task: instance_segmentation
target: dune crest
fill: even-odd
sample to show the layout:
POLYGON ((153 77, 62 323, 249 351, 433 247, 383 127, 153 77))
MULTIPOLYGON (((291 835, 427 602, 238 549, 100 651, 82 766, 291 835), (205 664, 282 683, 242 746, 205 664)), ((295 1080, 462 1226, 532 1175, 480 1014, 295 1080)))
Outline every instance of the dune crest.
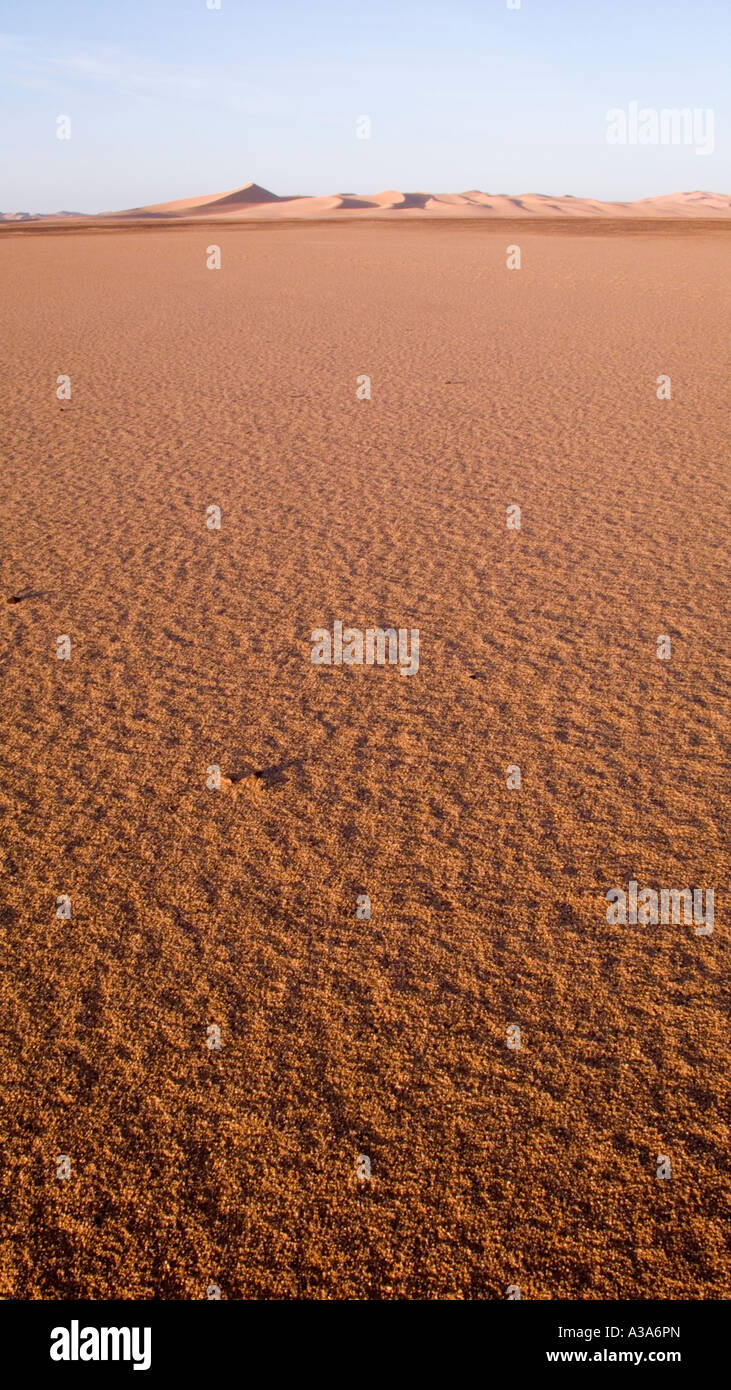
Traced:
POLYGON ((654 196, 631 201, 607 201, 565 194, 557 196, 529 192, 517 195, 493 194, 476 189, 461 193, 405 192, 393 188, 372 194, 338 193, 327 195, 278 195, 252 181, 228 191, 91 215, 76 213, 33 214, 16 212, 0 213, 0 222, 77 220, 150 220, 203 219, 254 220, 328 218, 343 220, 378 217, 403 219, 451 217, 570 218, 731 218, 731 195, 698 190, 654 196))

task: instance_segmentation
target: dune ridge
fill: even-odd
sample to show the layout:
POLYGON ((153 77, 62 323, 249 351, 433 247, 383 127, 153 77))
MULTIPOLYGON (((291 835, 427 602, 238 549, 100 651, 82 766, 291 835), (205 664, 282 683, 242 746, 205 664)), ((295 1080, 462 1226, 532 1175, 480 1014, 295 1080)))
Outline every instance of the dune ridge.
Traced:
POLYGON ((731 218, 731 195, 699 190, 648 197, 632 201, 607 201, 564 194, 559 196, 531 193, 517 195, 493 194, 476 189, 460 193, 404 192, 393 188, 372 194, 338 193, 327 195, 278 195, 252 181, 228 191, 95 214, 62 211, 48 215, 19 212, 0 213, 0 222, 128 220, 164 220, 190 219, 253 220, 327 218, 348 219, 382 217, 415 218, 434 217, 624 218, 640 217, 731 218))

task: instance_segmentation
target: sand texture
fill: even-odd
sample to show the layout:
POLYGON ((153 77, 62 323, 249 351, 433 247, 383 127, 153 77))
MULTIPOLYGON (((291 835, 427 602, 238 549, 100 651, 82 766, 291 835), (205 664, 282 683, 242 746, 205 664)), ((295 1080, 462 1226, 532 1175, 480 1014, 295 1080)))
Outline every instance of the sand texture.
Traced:
POLYGON ((724 703, 728 231, 718 224, 586 231, 482 221, 364 224, 75 231, 2 230, 3 516, 0 744, 3 1159, 0 1294, 5 1297, 203 1299, 214 1282, 226 1298, 503 1299, 510 1284, 532 1299, 728 1298, 729 1147, 723 1007, 728 970, 724 703), (420 629, 420 669, 313 666, 309 633, 334 623, 420 629), (716 928, 705 938, 688 925, 608 925, 604 893, 633 879, 655 888, 714 887, 716 928), (506 269, 506 245, 520 243, 522 269, 506 269), (657 635, 671 636, 672 659, 657 659, 657 635), (671 400, 656 398, 660 373, 672 378, 671 400), (372 919, 356 918, 356 898, 369 895, 372 919), (510 505, 522 507, 520 532, 505 525, 510 505), (221 507, 221 530, 206 528, 207 507, 221 507), (670 1156, 672 1179, 657 1179, 658 1155, 670 1156), (221 766, 221 790, 205 786, 209 766, 221 766), (508 765, 521 767, 521 789, 507 789, 508 765), (521 1049, 506 1047, 508 1025, 521 1027, 521 1049), (205 265, 212 242, 221 246, 221 270, 205 265), (71 659, 56 658, 57 637, 71 638, 71 659), (356 398, 360 375, 371 377, 371 399, 356 398), (71 377, 71 400, 55 394, 62 374, 71 377))

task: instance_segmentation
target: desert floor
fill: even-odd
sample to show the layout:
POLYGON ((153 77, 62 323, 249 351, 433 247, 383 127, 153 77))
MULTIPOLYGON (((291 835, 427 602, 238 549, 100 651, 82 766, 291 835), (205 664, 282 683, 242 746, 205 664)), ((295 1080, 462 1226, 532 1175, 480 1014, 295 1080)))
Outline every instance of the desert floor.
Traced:
POLYGON ((3 481, 1 782, 3 1205, 0 1293, 6 1297, 205 1299, 214 1282, 226 1298, 503 1298, 513 1284, 529 1299, 728 1297, 729 1156, 721 1005, 728 958, 722 742, 725 346, 729 319, 728 232, 691 226, 574 229, 495 224, 209 226, 60 233, 11 230, 0 235, 3 481), (314 667, 309 633, 338 619, 351 626, 419 627, 421 669, 314 667), (651 888, 715 888, 716 930, 704 938, 689 925, 608 926, 604 893, 633 879, 651 888), (207 767, 217 764, 234 785, 208 790, 207 767), (506 246, 519 243, 523 268, 506 269, 506 246), (221 531, 206 529, 208 506, 222 507, 221 531), (210 243, 221 245, 221 270, 205 266, 210 243), (671 636, 671 660, 657 659, 658 635, 671 636), (71 400, 56 397, 58 375, 71 376, 71 400), (520 532, 505 524, 511 504, 523 509, 520 532), (670 375, 672 399, 658 400, 658 375, 670 375), (355 917, 361 894, 371 897, 371 921, 355 917), (371 400, 355 397, 361 374, 371 376, 371 400), (521 789, 507 789, 508 765, 521 767, 521 789), (521 1049, 507 1048, 508 1025, 521 1027, 521 1049), (56 659, 60 635, 71 637, 71 659, 56 659), (671 1158, 672 1179, 657 1178, 658 1156, 671 1158), (60 894, 71 899, 71 920, 56 915, 60 894))

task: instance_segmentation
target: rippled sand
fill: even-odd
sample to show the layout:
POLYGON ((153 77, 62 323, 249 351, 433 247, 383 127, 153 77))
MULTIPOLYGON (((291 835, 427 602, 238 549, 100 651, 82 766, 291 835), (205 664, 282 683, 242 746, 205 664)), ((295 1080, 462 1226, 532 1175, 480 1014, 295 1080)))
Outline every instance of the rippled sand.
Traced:
POLYGON ((728 238, 724 230, 460 224, 245 227, 0 234, 3 488, 1 765, 3 1144, 0 1291, 4 1296, 204 1298, 214 1282, 226 1298, 502 1298, 512 1284, 528 1299, 728 1297, 728 1140, 721 996, 727 973, 728 882, 723 855, 724 488, 728 238), (421 669, 314 667, 309 634, 333 624, 419 628, 421 669), (605 891, 633 879, 654 888, 715 887, 716 929, 607 925, 605 891), (506 270, 506 246, 518 241, 523 268, 506 270), (671 661, 656 659, 658 634, 671 636, 671 661), (205 268, 211 242, 221 245, 222 270, 205 268), (657 400, 658 375, 671 375, 672 399, 657 400), (356 399, 356 377, 371 377, 371 400, 356 399), (672 1180, 657 1180, 658 1155, 671 1157, 672 1180), (206 529, 207 507, 221 507, 221 531, 206 529), (507 529, 506 508, 521 506, 521 531, 507 529), (56 659, 56 637, 71 637, 71 659, 56 659), (356 897, 368 894, 371 921, 356 918, 356 897), (59 375, 71 376, 71 400, 56 398, 59 375), (506 787, 508 765, 521 767, 521 790, 506 787), (221 766, 222 790, 206 788, 210 766, 221 766), (521 1049, 507 1048, 508 1025, 521 1027, 521 1049), (71 920, 55 915, 60 894, 71 898, 71 920), (71 1158, 71 1180, 56 1178, 60 1155, 71 1158), (370 1158, 371 1180, 358 1178, 358 1155, 370 1158))

